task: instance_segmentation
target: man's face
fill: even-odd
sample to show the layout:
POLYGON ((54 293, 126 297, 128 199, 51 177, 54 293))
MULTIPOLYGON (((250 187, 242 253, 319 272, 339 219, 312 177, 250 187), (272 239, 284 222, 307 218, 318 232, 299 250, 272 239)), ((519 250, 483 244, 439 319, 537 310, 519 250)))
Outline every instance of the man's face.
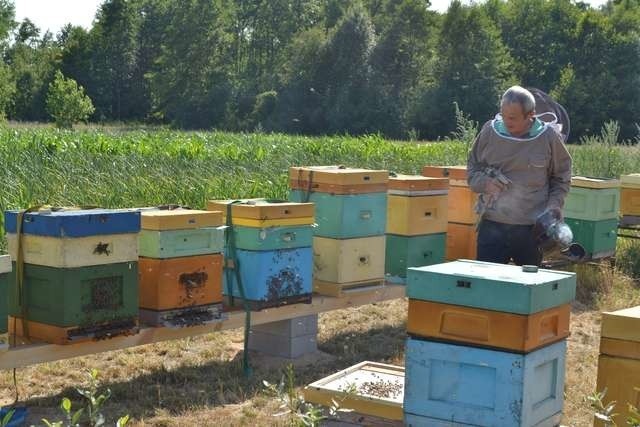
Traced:
POLYGON ((504 120, 505 126, 510 134, 518 137, 522 136, 528 132, 532 122, 534 111, 524 115, 524 113, 521 105, 517 103, 505 104, 501 106, 501 114, 504 120))

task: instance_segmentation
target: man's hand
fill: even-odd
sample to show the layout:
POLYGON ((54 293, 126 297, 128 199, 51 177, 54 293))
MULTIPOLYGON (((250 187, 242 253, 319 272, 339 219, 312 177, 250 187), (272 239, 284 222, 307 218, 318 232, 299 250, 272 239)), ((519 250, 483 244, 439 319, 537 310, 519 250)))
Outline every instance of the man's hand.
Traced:
POLYGON ((506 189, 506 185, 501 182, 495 178, 488 178, 486 182, 485 187, 483 192, 491 196, 495 199, 502 191, 506 189))
POLYGON ((551 213, 551 215, 558 221, 563 221, 563 215, 562 210, 558 207, 550 207, 546 209, 551 213))

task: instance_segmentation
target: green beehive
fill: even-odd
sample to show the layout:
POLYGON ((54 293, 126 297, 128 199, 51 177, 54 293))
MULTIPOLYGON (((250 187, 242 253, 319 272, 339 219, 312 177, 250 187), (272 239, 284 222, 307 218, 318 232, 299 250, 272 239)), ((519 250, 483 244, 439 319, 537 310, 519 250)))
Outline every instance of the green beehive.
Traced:
MULTIPOLYGON (((138 262, 127 262, 86 267, 64 269, 28 264, 24 264, 23 290, 27 307, 27 318, 32 321, 60 327, 88 326, 118 320, 136 318, 138 314, 138 262)), ((13 270, 9 278, 9 287, 8 310, 10 316, 23 317, 23 311, 19 301, 16 280, 16 267, 14 262, 13 270)))
POLYGON ((231 230, 235 235, 235 244, 238 249, 261 251, 288 249, 307 247, 313 246, 313 227, 310 225, 302 225, 300 226, 288 226, 261 228, 252 227, 236 226, 231 230))
POLYGON ((564 209, 564 216, 568 218, 578 219, 592 221, 607 220, 617 218, 620 204, 620 183, 618 180, 580 177, 573 177, 570 191, 566 198, 564 209))
POLYGON ((407 268, 436 264, 444 262, 446 246, 446 233, 433 234, 414 236, 403 236, 391 234, 386 235, 385 273, 390 281, 401 281, 406 278, 407 268))
POLYGON ((583 246, 589 258, 600 258, 614 255, 616 247, 618 220, 614 219, 598 221, 591 221, 569 218, 565 218, 565 222, 569 225, 573 233, 574 238, 573 240, 583 246))
POLYGON ((224 227, 203 227, 205 228, 160 231, 141 229, 139 236, 139 255, 143 257, 158 258, 170 258, 203 255, 223 252, 224 248, 224 227))
POLYGON ((407 276, 407 297, 422 300, 517 314, 528 315, 571 302, 575 298, 576 282, 575 273, 538 269, 528 269, 518 266, 466 260, 459 260, 430 266, 408 268, 407 276))
POLYGON ((11 270, 11 261, 9 255, 0 255, 0 335, 7 332, 7 305, 8 287, 7 289, 8 281, 8 276, 11 270))

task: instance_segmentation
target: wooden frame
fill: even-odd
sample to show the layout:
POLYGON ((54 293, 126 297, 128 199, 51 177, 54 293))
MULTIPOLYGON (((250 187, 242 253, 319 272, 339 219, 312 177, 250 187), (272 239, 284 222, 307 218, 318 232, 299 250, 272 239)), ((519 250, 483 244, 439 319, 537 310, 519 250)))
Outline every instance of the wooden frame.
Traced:
MULTIPOLYGON (((42 343, 23 345, 9 348, 4 351, 0 342, 0 370, 10 369, 97 353, 128 348, 148 344, 200 335, 225 330, 240 328, 244 326, 245 318, 245 311, 228 312, 228 318, 218 323, 184 328, 146 327, 141 328, 139 334, 97 341, 67 345, 58 345, 42 343)), ((328 311, 353 307, 405 297, 405 286, 389 284, 385 286, 360 292, 349 293, 339 298, 330 296, 314 295, 311 304, 297 304, 266 309, 258 312, 252 312, 251 319, 253 325, 269 323, 328 311)))

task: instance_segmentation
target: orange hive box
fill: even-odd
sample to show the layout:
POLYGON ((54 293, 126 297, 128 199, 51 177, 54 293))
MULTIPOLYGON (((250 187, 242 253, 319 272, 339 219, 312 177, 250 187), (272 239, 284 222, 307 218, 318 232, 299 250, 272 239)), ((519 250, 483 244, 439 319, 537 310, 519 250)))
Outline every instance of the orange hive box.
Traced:
POLYGON ((475 225, 467 224, 459 224, 450 222, 447 226, 447 245, 445 258, 449 260, 466 259, 475 260, 477 255, 477 233, 475 225))
MULTIPOLYGON (((232 214, 233 218, 237 218, 261 220, 268 220, 294 218, 313 218, 314 214, 314 203, 301 203, 274 201, 258 198, 256 199, 243 199, 238 203, 232 205, 232 214)), ((235 200, 212 200, 208 202, 207 210, 222 211, 224 216, 226 216, 227 206, 235 200)))
POLYGON ((167 310, 218 303, 222 302, 222 264, 223 258, 221 254, 195 256, 163 259, 147 258, 140 257, 139 262, 140 288, 139 305, 142 309, 158 310, 167 310))
POLYGON ((570 312, 570 305, 566 304, 529 315, 521 315, 426 301, 410 299, 409 304, 407 330, 409 334, 427 338, 433 338, 464 343, 470 343, 482 346, 526 353, 561 340, 569 336, 570 312))
POLYGON ((451 185, 460 186, 467 186, 467 170, 466 166, 424 166, 423 170, 422 175, 427 177, 448 178, 451 185))
POLYGON ((449 190, 449 178, 439 178, 416 175, 406 175, 398 174, 389 178, 388 190, 392 190, 409 191, 413 192, 418 191, 428 191, 449 190))
POLYGON ((8 316, 8 328, 10 335, 10 342, 12 346, 41 341, 58 345, 65 345, 110 338, 118 336, 125 336, 134 335, 139 332, 139 328, 137 319, 124 319, 121 321, 114 321, 87 327, 79 326, 67 327, 63 327, 32 321, 28 321, 28 340, 25 336, 23 328, 23 323, 21 318, 8 316))
POLYGON ((356 168, 349 168, 338 165, 330 165, 328 166, 312 166, 290 167, 289 172, 289 177, 290 181, 330 184, 343 186, 373 184, 388 184, 389 172, 386 170, 375 170, 356 168))

